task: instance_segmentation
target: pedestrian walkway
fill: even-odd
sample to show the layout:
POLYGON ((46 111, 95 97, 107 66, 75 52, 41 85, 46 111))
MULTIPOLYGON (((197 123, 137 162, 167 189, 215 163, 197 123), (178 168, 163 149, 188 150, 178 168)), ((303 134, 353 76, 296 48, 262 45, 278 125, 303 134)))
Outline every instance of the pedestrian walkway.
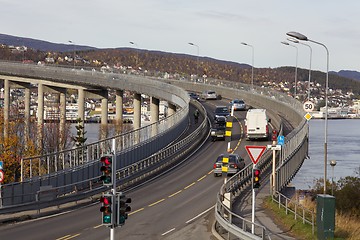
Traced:
MULTIPOLYGON (((255 219, 255 223, 259 224, 263 226, 267 229, 266 234, 266 239, 277 240, 297 240, 289 234, 289 230, 284 230, 274 222, 273 217, 269 215, 269 214, 263 206, 263 203, 269 195, 270 189, 270 184, 268 180, 265 185, 263 182, 256 195, 255 219)), ((250 190, 245 197, 245 198, 240 204, 232 209, 237 209, 240 216, 244 217, 249 220, 251 220, 252 202, 252 195, 250 190)))

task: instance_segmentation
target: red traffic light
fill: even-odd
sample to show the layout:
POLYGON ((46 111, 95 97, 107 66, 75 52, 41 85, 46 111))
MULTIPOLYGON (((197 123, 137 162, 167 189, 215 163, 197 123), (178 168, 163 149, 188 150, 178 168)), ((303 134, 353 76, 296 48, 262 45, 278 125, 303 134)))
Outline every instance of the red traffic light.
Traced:
POLYGON ((112 157, 110 156, 102 156, 100 160, 100 161, 106 165, 111 165, 112 163, 112 157))
POLYGON ((272 138, 271 136, 272 140, 273 141, 277 141, 277 136, 278 134, 276 130, 273 130, 272 133, 272 138))
POLYGON ((256 168, 254 168, 253 171, 253 188, 259 188, 260 186, 260 169, 256 168))
POLYGON ((111 197, 100 197, 100 202, 104 204, 105 205, 110 205, 111 203, 111 197))

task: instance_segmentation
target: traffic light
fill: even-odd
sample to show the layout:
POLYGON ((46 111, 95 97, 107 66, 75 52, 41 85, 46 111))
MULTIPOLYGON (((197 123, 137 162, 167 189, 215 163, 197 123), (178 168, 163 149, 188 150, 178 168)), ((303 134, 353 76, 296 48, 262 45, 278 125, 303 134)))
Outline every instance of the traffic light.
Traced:
POLYGON ((255 167, 253 169, 253 188, 259 188, 260 186, 260 169, 259 169, 255 167))
POLYGON ((113 224, 113 211, 112 207, 113 201, 113 195, 110 193, 106 193, 100 198, 100 202, 102 203, 101 209, 100 207, 100 212, 102 212, 102 224, 108 226, 112 226, 113 224))
POLYGON ((273 141, 277 141, 277 134, 278 136, 277 130, 274 129, 272 132, 271 140, 273 141))
POLYGON ((131 207, 127 204, 132 202, 131 198, 127 198, 122 192, 120 192, 117 197, 117 225, 124 225, 125 223, 125 221, 128 217, 128 212, 132 211, 131 210, 131 207))
POLYGON ((101 175, 100 179, 103 183, 103 185, 107 186, 111 186, 113 185, 112 172, 112 165, 113 159, 112 155, 103 155, 105 156, 101 156, 100 161, 102 164, 101 168, 100 169, 102 175, 101 175))

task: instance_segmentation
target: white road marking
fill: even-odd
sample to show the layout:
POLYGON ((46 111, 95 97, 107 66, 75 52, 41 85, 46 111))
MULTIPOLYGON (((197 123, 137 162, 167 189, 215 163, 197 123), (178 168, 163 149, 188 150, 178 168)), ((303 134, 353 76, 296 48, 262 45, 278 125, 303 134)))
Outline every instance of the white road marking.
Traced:
POLYGON ((208 212, 214 208, 214 206, 211 207, 203 212, 199 214, 193 218, 187 221, 186 220, 186 224, 187 224, 200 217, 208 212))
POLYGON ((173 228, 161 234, 163 236, 175 230, 175 228, 173 228))

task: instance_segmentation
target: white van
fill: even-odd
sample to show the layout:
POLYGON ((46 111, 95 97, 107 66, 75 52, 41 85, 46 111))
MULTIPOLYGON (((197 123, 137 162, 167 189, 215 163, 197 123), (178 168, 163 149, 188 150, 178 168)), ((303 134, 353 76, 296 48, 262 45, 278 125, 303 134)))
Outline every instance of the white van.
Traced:
POLYGON ((269 136, 269 128, 268 124, 269 124, 271 120, 267 117, 266 113, 266 109, 249 109, 247 112, 245 122, 245 130, 246 140, 259 139, 265 139, 267 140, 269 136))

